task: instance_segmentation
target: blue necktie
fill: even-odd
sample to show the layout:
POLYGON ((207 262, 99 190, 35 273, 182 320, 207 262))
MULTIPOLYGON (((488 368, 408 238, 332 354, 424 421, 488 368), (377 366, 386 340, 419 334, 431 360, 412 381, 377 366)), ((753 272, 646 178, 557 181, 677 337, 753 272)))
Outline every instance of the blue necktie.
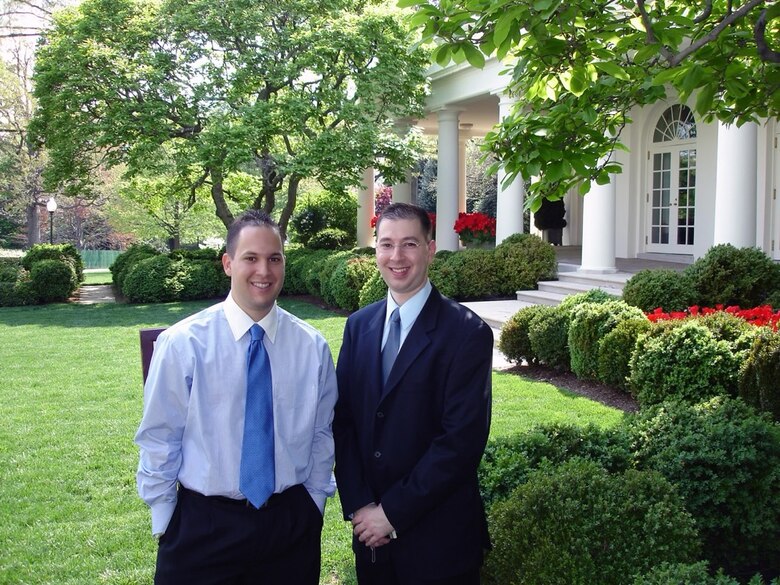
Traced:
POLYGON ((275 486, 272 381, 270 363, 268 355, 263 344, 264 330, 255 323, 250 329, 251 339, 247 355, 247 388, 244 429, 240 468, 239 489, 254 507, 259 508, 271 497, 275 486))
POLYGON ((382 361, 383 383, 386 383, 399 350, 400 342, 401 323, 400 318, 400 308, 398 306, 391 314, 389 322, 389 330, 388 337, 382 352, 382 361))

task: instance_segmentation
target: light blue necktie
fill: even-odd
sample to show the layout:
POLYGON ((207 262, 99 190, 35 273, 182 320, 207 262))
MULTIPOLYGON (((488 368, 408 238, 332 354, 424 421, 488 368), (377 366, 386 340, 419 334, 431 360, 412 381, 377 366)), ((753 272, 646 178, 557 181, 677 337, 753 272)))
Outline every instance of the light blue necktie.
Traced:
POLYGON ((400 342, 401 323, 400 318, 400 308, 398 306, 391 314, 389 321, 389 330, 388 337, 382 352, 382 361, 383 383, 386 383, 399 350, 400 342))
POLYGON ((256 323, 250 329, 251 339, 247 355, 247 388, 244 429, 240 468, 239 489, 254 507, 259 508, 273 495, 275 484, 272 381, 269 357, 263 344, 264 330, 256 323))

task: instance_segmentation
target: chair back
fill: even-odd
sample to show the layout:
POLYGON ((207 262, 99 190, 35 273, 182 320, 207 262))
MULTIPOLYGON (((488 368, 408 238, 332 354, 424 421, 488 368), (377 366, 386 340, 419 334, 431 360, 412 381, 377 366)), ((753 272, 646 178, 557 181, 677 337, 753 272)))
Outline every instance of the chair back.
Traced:
POLYGON ((142 375, 144 384, 145 384, 147 377, 156 339, 166 328, 148 328, 139 330, 142 368, 142 375))

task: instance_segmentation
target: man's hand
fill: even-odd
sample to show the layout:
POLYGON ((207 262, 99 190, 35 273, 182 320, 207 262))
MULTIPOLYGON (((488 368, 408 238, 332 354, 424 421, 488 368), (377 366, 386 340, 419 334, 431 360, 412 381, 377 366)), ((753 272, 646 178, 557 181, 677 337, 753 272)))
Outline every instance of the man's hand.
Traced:
POLYGON ((388 520, 383 510, 382 506, 372 503, 356 511, 352 518, 353 531, 360 541, 367 546, 375 548, 385 545, 390 542, 390 535, 395 530, 388 520))

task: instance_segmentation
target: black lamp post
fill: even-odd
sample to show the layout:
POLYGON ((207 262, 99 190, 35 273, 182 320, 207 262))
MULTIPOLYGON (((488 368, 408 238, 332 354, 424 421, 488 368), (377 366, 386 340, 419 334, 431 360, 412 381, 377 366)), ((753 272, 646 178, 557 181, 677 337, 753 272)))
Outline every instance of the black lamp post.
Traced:
POLYGON ((53 244, 53 215, 57 208, 57 204, 54 198, 52 196, 47 203, 47 209, 49 213, 50 240, 50 244, 53 244))

